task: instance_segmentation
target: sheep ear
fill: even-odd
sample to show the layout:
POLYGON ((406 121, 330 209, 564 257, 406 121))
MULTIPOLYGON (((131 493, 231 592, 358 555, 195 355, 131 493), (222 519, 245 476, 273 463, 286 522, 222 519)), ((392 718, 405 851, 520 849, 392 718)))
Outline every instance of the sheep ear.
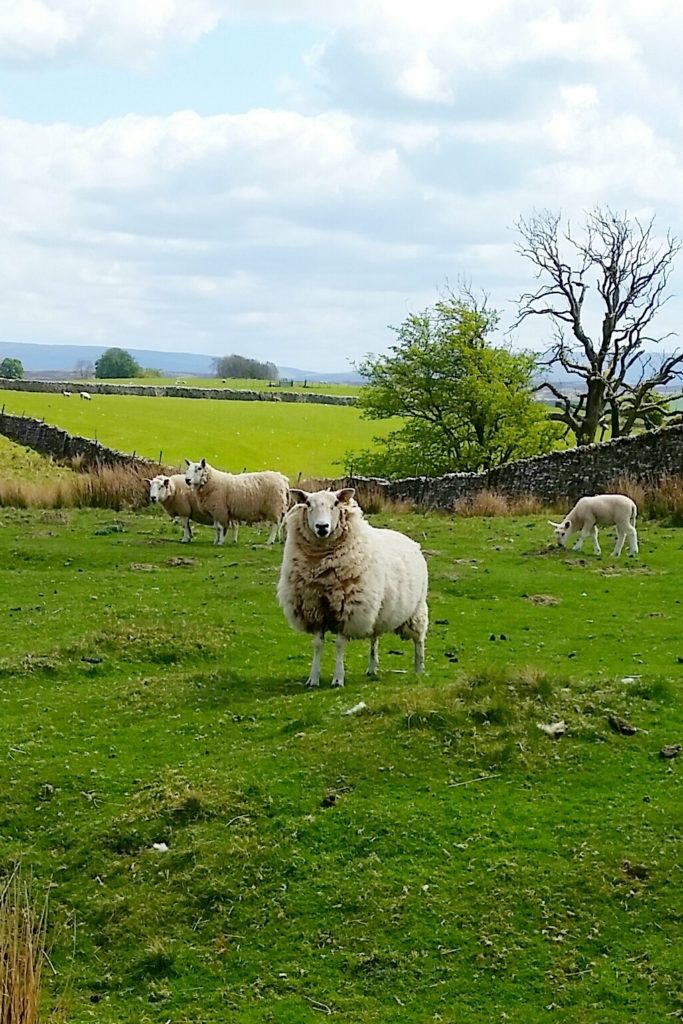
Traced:
POLYGON ((188 468, 191 464, 190 459, 189 461, 186 457, 184 460, 184 462, 187 464, 188 468))
POLYGON ((200 464, 202 469, 206 468, 206 459, 204 458, 202 458, 200 464))
POLYGON ((306 502, 308 497, 308 493, 305 490, 297 488, 290 488, 289 493, 290 499, 296 504, 302 504, 306 502))
POLYGON ((355 493, 355 488, 344 488, 336 492, 337 499, 342 503, 348 503, 353 497, 355 493))

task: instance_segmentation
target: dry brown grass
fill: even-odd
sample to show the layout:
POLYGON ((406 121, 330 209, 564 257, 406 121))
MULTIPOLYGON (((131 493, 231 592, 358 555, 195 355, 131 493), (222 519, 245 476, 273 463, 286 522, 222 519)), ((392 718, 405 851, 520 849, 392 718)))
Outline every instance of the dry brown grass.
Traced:
POLYGON ((126 508, 139 508, 146 504, 148 492, 147 479, 158 471, 156 467, 129 468, 121 466, 112 468, 105 467, 89 472, 77 473, 66 479, 37 482, 22 480, 0 479, 0 507, 33 507, 56 508, 98 507, 119 510, 126 508))
POLYGON ((683 526, 683 476, 662 478, 657 484, 643 485, 625 478, 616 478, 607 490, 611 493, 620 493, 625 494, 632 498, 637 504, 640 516, 648 518, 668 520, 672 525, 683 526))
POLYGON ((509 497, 497 492, 485 490, 475 495, 465 499, 455 500, 452 510, 458 515, 465 518, 523 516, 538 514, 544 510, 544 504, 541 499, 534 495, 528 495, 509 497))
POLYGON ((363 510, 367 514, 375 514, 380 513, 393 514, 415 511, 417 507, 415 502, 388 497, 383 488, 373 483, 345 478, 330 479, 312 478, 299 479, 294 486, 309 491, 331 488, 338 489, 353 486, 356 492, 355 497, 363 510))
POLYGON ((16 871, 4 885, 0 895, 0 1024, 38 1024, 42 971, 46 956, 47 900, 40 911, 35 908, 29 886, 16 871))

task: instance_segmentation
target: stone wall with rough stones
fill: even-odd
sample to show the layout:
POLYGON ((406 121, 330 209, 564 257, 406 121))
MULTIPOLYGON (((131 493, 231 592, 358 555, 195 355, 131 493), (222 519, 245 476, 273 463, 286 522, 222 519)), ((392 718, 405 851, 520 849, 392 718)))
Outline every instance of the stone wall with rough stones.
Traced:
POLYGON ((460 500, 471 498, 484 491, 493 491, 510 497, 533 495, 552 501, 563 498, 574 500, 583 495, 599 493, 613 486, 621 477, 646 485, 656 483, 666 477, 683 477, 683 423, 599 444, 553 452, 547 455, 514 462, 480 473, 455 473, 436 478, 420 477, 392 481, 380 480, 364 481, 386 493, 387 497, 404 500, 434 509, 450 509, 460 500))
POLYGON ((201 388, 177 385, 170 386, 130 385, 92 382, 77 384, 72 381, 20 380, 0 378, 0 390, 7 390, 52 393, 68 392, 75 395, 84 390, 93 395, 100 394, 119 394, 152 397, 170 397, 238 401, 256 401, 349 406, 356 404, 357 398, 353 396, 326 395, 307 391, 303 392, 275 388, 265 391, 218 388, 201 388))
MULTIPOLYGON (((373 479, 346 478, 336 485, 368 485, 392 498, 410 501, 429 508, 449 510, 460 500, 471 498, 484 491, 493 491, 512 497, 531 494, 550 501, 562 498, 573 500, 585 494, 597 493, 614 486, 616 480, 626 477, 641 484, 653 484, 665 477, 683 477, 683 424, 603 443, 555 452, 542 456, 510 463, 482 473, 456 473, 437 478, 419 477, 392 481, 373 479)), ((80 458, 84 466, 117 465, 137 466, 145 472, 160 464, 107 447, 94 440, 72 435, 66 431, 30 417, 0 413, 0 434, 58 460, 80 458)))
POLYGON ((84 470, 104 466, 112 467, 119 466, 135 467, 143 471, 159 471, 159 463, 110 448, 94 440, 71 434, 64 430, 31 417, 14 415, 0 412, 0 433, 18 443, 60 461, 79 459, 84 470))

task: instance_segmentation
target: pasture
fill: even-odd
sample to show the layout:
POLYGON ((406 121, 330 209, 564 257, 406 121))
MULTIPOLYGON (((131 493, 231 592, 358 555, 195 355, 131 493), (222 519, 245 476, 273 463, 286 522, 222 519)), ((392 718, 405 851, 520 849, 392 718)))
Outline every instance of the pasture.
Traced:
POLYGON ((303 477, 340 475, 345 452, 372 446, 372 438, 387 433, 393 426, 392 422, 380 423, 363 420, 356 408, 318 405, 220 401, 111 395, 96 395, 90 403, 74 395, 67 399, 61 394, 0 391, 0 405, 4 404, 7 412, 42 418, 75 434, 95 438, 106 445, 153 459, 163 452, 163 462, 176 465, 186 457, 195 461, 205 456, 209 462, 233 472, 276 469, 295 479, 300 472, 303 477))
MULTIPOLYGON (((49 1021, 154 1024, 385 1022, 622 1024, 680 1018, 683 1012, 680 760, 659 759, 661 746, 683 742, 683 642, 681 635, 683 532, 654 522, 640 523, 641 556, 622 561, 549 549, 545 518, 455 519, 441 515, 385 514, 373 517, 422 541, 432 580, 426 677, 412 675, 410 645, 384 637, 379 682, 364 679, 366 644, 349 644, 346 689, 305 691, 311 640, 290 631, 273 598, 281 551, 264 548, 265 534, 244 527, 238 546, 215 549, 205 528, 190 547, 178 544, 180 531, 161 511, 117 514, 98 511, 0 510, 0 846, 3 873, 21 858, 39 894, 50 886, 51 960, 46 1001, 49 1021), (613 712, 634 723, 635 735, 616 734, 606 720, 613 712), (565 719, 568 733, 553 742, 537 726, 565 719), (358 715, 343 714, 362 699, 368 707, 358 715)), ((322 679, 328 685, 333 661, 328 649, 322 679)))
POLYGON ((0 434, 0 475, 6 479, 32 482, 41 481, 50 481, 68 478, 73 475, 71 470, 57 464, 37 453, 13 442, 0 434))
MULTIPOLYGON (((289 379, 278 386, 271 388, 267 380, 242 378, 190 377, 151 377, 132 378, 111 378, 106 382, 116 384, 160 386, 175 386, 178 380, 184 380, 187 387, 251 390, 268 392, 272 390, 279 391, 292 391, 298 393, 312 393, 329 395, 358 396, 362 385, 330 383, 319 381, 308 381, 306 388, 303 381, 295 381, 291 385, 289 379)), ((82 384, 105 382, 105 379, 91 380, 83 379, 82 384)))

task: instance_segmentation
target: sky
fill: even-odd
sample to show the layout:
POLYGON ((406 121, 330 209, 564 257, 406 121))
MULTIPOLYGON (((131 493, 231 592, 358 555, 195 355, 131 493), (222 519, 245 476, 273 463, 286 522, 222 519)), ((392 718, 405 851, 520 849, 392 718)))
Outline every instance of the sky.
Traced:
MULTIPOLYGON (((528 321, 510 334, 520 293, 534 286, 533 269, 517 254, 516 220, 547 208, 575 224, 598 203, 683 235, 683 6, 676 0, 513 0, 87 0, 0 0, 0 338, 4 341, 106 345, 219 355, 233 352, 322 372, 346 370, 369 352, 383 352, 395 338, 390 329, 464 279, 502 313, 500 342, 540 349, 546 340, 541 323, 528 321)), ((659 330, 675 330, 683 310, 683 255, 676 264, 659 330)))

